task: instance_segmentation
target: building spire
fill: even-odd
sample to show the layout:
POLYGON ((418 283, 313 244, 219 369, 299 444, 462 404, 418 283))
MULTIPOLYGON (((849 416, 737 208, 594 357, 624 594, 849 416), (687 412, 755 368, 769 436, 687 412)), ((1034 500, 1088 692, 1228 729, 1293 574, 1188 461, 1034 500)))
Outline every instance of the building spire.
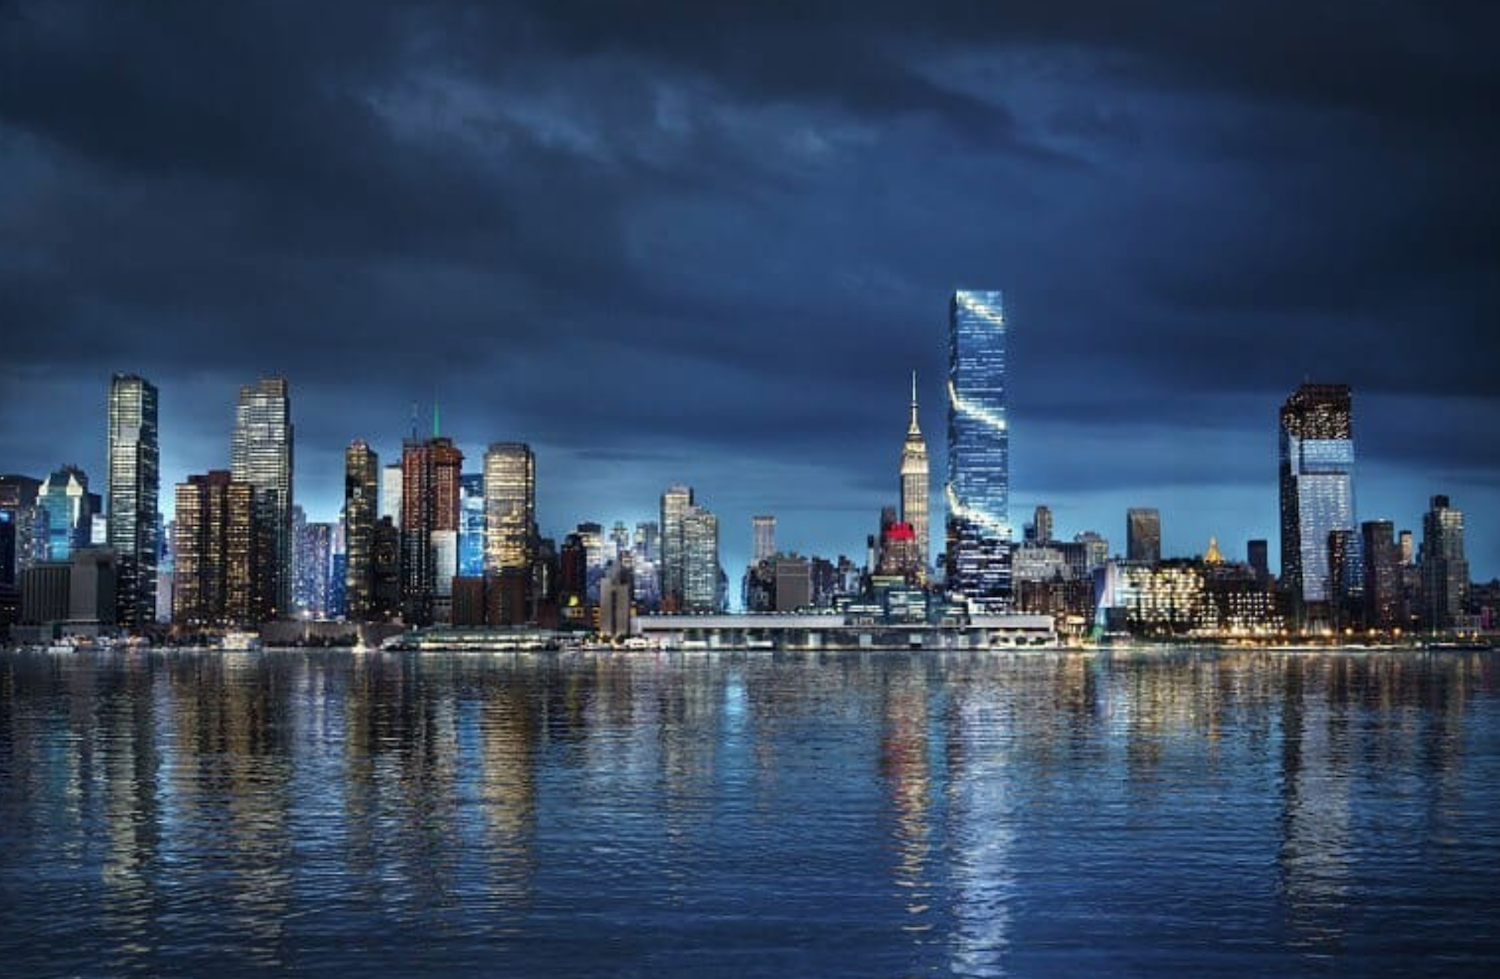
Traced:
POLYGON ((920 431, 918 419, 918 411, 917 388, 916 373, 913 369, 911 376, 911 391, 909 435, 920 435, 920 431))
POLYGON ((435 398, 433 404, 433 434, 434 440, 440 436, 440 412, 438 400, 435 398))

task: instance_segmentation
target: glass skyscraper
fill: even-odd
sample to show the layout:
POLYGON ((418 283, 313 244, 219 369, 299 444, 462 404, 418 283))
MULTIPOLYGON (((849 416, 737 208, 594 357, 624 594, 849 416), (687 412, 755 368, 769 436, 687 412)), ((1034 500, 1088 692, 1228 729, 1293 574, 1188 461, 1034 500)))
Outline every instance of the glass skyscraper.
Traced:
POLYGON ((458 574, 465 577, 478 577, 483 575, 486 532, 486 517, 483 473, 471 473, 460 476, 460 509, 458 574))
POLYGON ((483 488, 484 540, 483 572, 492 575, 530 575, 537 554, 535 456, 528 444, 516 442, 496 442, 489 446, 484 458, 483 488))
POLYGON ((959 290, 953 294, 950 305, 950 336, 947 386, 948 402, 947 559, 948 589, 955 597, 969 600, 979 610, 997 610, 1007 606, 1011 590, 1008 449, 1005 373, 1007 325, 1000 291, 959 290))
POLYGON ((43 559, 51 561, 68 561, 75 549, 90 546, 92 519, 99 506, 98 495, 89 493, 87 473, 75 465, 66 465, 53 473, 42 483, 37 495, 36 504, 45 525, 36 527, 36 533, 44 533, 43 559))
POLYGON ((231 475, 234 480, 252 485, 255 497, 255 568, 252 576, 254 615, 260 619, 272 619, 287 615, 292 607, 293 533, 292 521, 293 489, 293 430, 287 381, 282 378, 268 378, 240 388, 231 447, 231 475))
POLYGON ((154 622, 156 615, 156 572, 159 543, 159 453, 158 392, 155 386, 135 375, 115 374, 112 378, 107 407, 107 542, 117 553, 117 620, 122 626, 138 628, 154 622))
MULTIPOLYGON (((1309 607, 1330 601, 1329 537, 1333 531, 1356 531, 1353 485, 1352 397, 1348 384, 1304 384, 1285 401, 1280 414, 1279 448, 1282 585, 1294 601, 1300 625, 1309 624, 1309 607)), ((1363 570, 1359 554, 1348 555, 1350 580, 1359 580, 1363 570)))

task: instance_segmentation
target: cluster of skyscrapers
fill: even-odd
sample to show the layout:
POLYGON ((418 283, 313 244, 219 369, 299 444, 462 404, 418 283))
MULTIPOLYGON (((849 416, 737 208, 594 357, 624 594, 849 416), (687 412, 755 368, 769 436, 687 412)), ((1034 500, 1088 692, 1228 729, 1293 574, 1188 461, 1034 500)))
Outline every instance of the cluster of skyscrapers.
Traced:
MULTIPOLYGON (((718 518, 683 484, 661 494, 658 519, 627 528, 582 522, 558 544, 538 531, 536 456, 523 441, 490 443, 476 472, 464 472, 465 455, 433 418, 432 435, 405 438, 398 458, 385 464, 369 442, 356 438, 346 449, 343 506, 338 522, 310 524, 294 501, 294 432, 288 382, 270 377, 239 389, 226 467, 189 475, 174 487, 175 520, 164 528, 160 508, 159 392, 139 375, 117 374, 110 383, 107 416, 107 486, 101 499, 78 466, 64 466, 44 479, 0 476, 0 622, 82 622, 141 631, 164 620, 189 633, 303 617, 425 626, 573 626, 623 633, 636 611, 691 614, 723 611, 727 603, 718 518)), ((752 518, 753 557, 743 582, 743 602, 750 611, 786 612, 821 606, 907 619, 1030 611, 1093 627, 1141 632, 1450 629, 1466 622, 1468 581, 1461 513, 1438 495, 1424 520, 1421 552, 1387 520, 1355 522, 1352 395, 1346 384, 1304 384, 1280 409, 1279 480, 1282 566, 1279 581, 1269 574, 1266 541, 1249 541, 1245 563, 1225 562, 1214 541, 1202 558, 1163 559, 1160 511, 1132 507, 1126 515, 1126 554, 1111 558, 1107 540, 1091 530, 1057 541, 1050 509, 1040 506, 1018 541, 1010 523, 1007 324, 999 291, 959 290, 949 300, 945 517, 941 558, 933 561, 929 461, 913 374, 907 431, 899 456, 896 504, 883 509, 862 566, 778 549, 774 515, 752 518)))

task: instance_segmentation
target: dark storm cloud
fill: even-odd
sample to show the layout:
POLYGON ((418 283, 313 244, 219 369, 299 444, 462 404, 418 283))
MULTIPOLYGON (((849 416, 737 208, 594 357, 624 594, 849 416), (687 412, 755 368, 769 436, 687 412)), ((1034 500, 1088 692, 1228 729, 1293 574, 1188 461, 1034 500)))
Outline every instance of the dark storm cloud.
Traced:
MULTIPOLYGON (((655 505, 613 496, 684 478, 725 507, 727 542, 750 509, 870 509, 892 496, 907 369, 922 374, 925 424, 941 472, 945 298, 956 285, 1004 287, 1011 324, 1016 498, 1112 491, 1157 494, 1164 509, 1195 487, 1273 494, 1275 407, 1305 375, 1356 384, 1361 453, 1380 473, 1447 474, 1469 486, 1495 486, 1500 434, 1455 421, 1495 411, 1500 337, 1497 73, 1490 46, 1500 14, 1485 4, 1111 3, 601 4, 222 4, 19 3, 0 5, 0 271, 2 469, 44 470, 65 456, 96 457, 102 385, 110 369, 141 370, 162 386, 172 473, 222 464, 234 387, 262 372, 291 377, 299 434, 299 493, 326 517, 337 494, 338 450, 356 434, 394 450, 415 401, 442 400, 446 426, 469 445, 523 436, 552 452, 550 527, 655 505)), ((800 544, 847 551, 867 520, 800 544)), ((1500 500, 1494 493, 1469 505, 1479 537, 1500 500)))

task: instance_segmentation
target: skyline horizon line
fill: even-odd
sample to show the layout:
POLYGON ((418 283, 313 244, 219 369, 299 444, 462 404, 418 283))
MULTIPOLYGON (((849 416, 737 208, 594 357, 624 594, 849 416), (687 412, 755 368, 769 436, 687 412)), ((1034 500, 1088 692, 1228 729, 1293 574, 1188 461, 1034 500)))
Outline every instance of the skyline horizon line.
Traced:
MULTIPOLYGON (((1227 534, 1220 530, 1190 538, 1193 542, 1184 544, 1182 532, 1174 531, 1173 508, 1153 502, 1152 497, 1143 494, 1120 510, 1118 516, 1122 526, 1127 510, 1133 506, 1151 506, 1164 512, 1169 519, 1163 521, 1163 558, 1168 557, 1169 541, 1172 558, 1190 558, 1200 556, 1209 539, 1216 539, 1226 555, 1249 557, 1245 554, 1247 541, 1268 540, 1276 559, 1273 563, 1279 570, 1284 564, 1274 526, 1259 534, 1245 526, 1238 532, 1232 531, 1227 534)), ((622 506, 614 503, 609 516, 590 516, 586 514, 573 521, 545 521, 548 530, 542 536, 560 540, 580 523, 598 522, 607 526, 620 519, 631 525, 651 518, 659 501, 660 491, 656 491, 656 500, 637 506, 622 506)), ((343 508, 341 492, 334 500, 327 499, 328 491, 299 494, 295 488, 307 478, 298 479, 295 468, 292 479, 292 503, 303 511, 308 523, 337 524, 343 508), (305 502, 310 498, 319 503, 305 502)), ((779 518, 782 514, 812 511, 828 513, 863 514, 868 511, 871 518, 865 521, 870 527, 877 527, 880 507, 898 498, 896 493, 890 493, 890 500, 871 508, 851 503, 810 507, 805 504, 773 507, 751 503, 742 522, 746 525, 746 534, 733 537, 745 536, 749 540, 750 517, 756 512, 771 513, 779 518)), ((518 441, 534 447, 548 443, 525 439, 510 438, 486 439, 456 435, 450 430, 447 434, 431 436, 450 440, 465 456, 466 463, 471 458, 482 458, 484 449, 492 444, 518 441)), ((1073 528, 1073 534, 1097 533, 1109 541, 1112 555, 1123 555, 1123 527, 1118 535, 1111 531, 1106 523, 1083 521, 1055 521, 1073 528)), ((1389 510, 1376 510, 1377 516, 1369 516, 1370 508, 1358 507, 1356 525, 1369 520, 1390 520, 1398 530, 1410 530, 1415 534, 1420 532, 1422 511, 1418 510, 1408 517, 1397 517, 1389 510)), ((794 549, 799 553, 833 557, 839 556, 858 557, 865 548, 862 536, 831 549, 815 544, 794 549)), ((164 461, 161 467, 163 486, 176 486, 190 476, 217 470, 219 466, 183 466, 180 461, 171 470, 164 461), (168 481, 168 472, 179 477, 168 481)), ((1067 514, 1078 509, 1056 501, 1059 497, 1039 493, 1032 501, 1017 509, 1025 512, 1039 506, 1048 507, 1055 514, 1067 514)), ((333 468, 342 471, 342 451, 352 444, 361 440, 373 448, 385 440, 364 434, 352 436, 332 455, 337 463, 333 468)), ((297 400, 290 394, 294 371, 264 372, 256 381, 242 382, 237 387, 251 386, 265 380, 283 380, 288 384, 289 401, 297 400)), ((658 481, 663 488, 679 483, 696 487, 713 484, 699 479, 684 478, 680 470, 676 475, 658 481)), ((162 518, 163 526, 172 521, 175 502, 171 493, 163 493, 162 518)), ((1463 500, 1454 490, 1435 485, 1431 492, 1424 495, 1424 501, 1442 495, 1463 500)), ((110 378, 133 377, 149 381, 147 375, 137 370, 109 371, 110 378)), ((1012 540, 1019 545, 1024 521, 1011 520, 1008 527, 1012 540)), ((1491 570, 1488 575, 1479 573, 1472 553, 1469 561, 1475 573, 1471 576, 1477 581, 1488 580, 1497 576, 1498 569, 1491 570)), ((721 541, 721 554, 747 554, 751 548, 730 544, 726 547, 721 541)), ((1371 464, 1356 463, 1356 473, 1365 474, 1358 484, 1363 488, 1369 478, 1366 472, 1371 464)), ((946 447, 940 438, 936 444, 943 454, 933 459, 935 464, 946 455, 946 447)), ((399 461, 399 447, 409 441, 408 435, 397 438, 398 451, 392 454, 399 461)), ((1269 495, 1275 497, 1274 472, 1267 482, 1269 495)), ((932 567, 937 565, 936 559, 941 553, 942 541, 937 541, 938 547, 932 555, 932 567)), ((942 407, 933 409, 945 414, 952 408, 944 397, 942 407)), ((435 397, 432 403, 435 424, 440 398, 435 397)), ((936 496, 943 497, 943 513, 946 521, 947 511, 946 494, 939 492, 936 496)), ((1467 519, 1477 511, 1459 505, 1467 519)), ((1299 382, 1317 384, 1342 384, 1325 380, 1299 382)), ((316 389, 316 382, 297 381, 299 389, 305 384, 316 389)), ((225 432, 226 442, 232 440, 233 424, 225 432)), ((235 406, 232 398, 226 402, 231 417, 235 406)), ((900 440, 892 440, 897 447, 894 454, 899 462, 900 440)), ((543 508, 538 506, 538 526, 544 525, 541 515, 543 508)), ((723 560, 722 566, 728 568, 739 566, 723 560)), ((541 461, 545 456, 538 453, 538 471, 542 469, 541 461)), ((78 465, 75 461, 59 463, 58 466, 78 465)), ((734 509, 735 516, 746 507, 737 505, 734 509)), ((722 508, 710 506, 715 513, 725 513, 722 508)), ((940 528, 945 521, 934 520, 933 524, 940 528)), ((899 477, 894 477, 889 481, 896 486, 899 482, 899 477)), ((904 405, 908 412, 913 406, 908 400, 904 405)), ((920 412, 922 398, 918 397, 916 406, 920 412)), ((383 460, 380 465, 384 467, 392 463, 383 460)), ((168 439, 162 438, 163 447, 169 443, 168 439)), ((1013 408, 1007 404, 1007 416, 1013 408)), ((1350 384, 1351 396, 1356 389, 1350 384)), ((230 468, 227 459, 223 468, 230 468)), ((946 479, 939 484, 946 488, 946 479)), ((539 488, 544 481, 538 478, 539 488)), ((79 466, 87 473, 88 467, 79 466)), ((1057 539, 1066 539, 1060 533, 1057 539)), ((919 372, 911 370, 910 376, 919 372)), ((168 456, 163 450, 163 460, 168 456)), ((539 502, 544 498, 538 493, 539 502)), ((413 408, 420 402, 412 402, 413 408)), ((946 377, 942 383, 947 387, 946 377)), ((617 501, 619 496, 610 496, 617 501)), ((424 440, 419 434, 418 441, 424 440)))

